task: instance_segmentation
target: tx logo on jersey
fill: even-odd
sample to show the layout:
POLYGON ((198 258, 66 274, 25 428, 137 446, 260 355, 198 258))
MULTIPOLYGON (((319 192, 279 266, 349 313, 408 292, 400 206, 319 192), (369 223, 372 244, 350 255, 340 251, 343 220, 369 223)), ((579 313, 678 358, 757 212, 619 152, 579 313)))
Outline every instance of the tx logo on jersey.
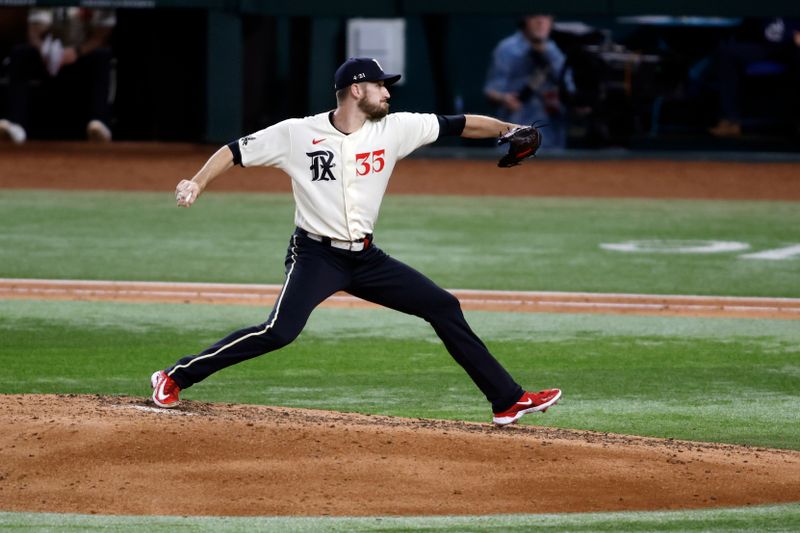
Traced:
POLYGON ((248 136, 244 137, 240 140, 242 145, 245 146, 247 146, 248 142, 256 139, 255 137, 251 136, 248 136))
POLYGON ((312 181, 335 181, 335 178, 332 172, 332 167, 337 166, 333 162, 334 153, 326 150, 318 150, 320 151, 308 152, 305 154, 311 158, 311 166, 309 167, 312 172, 312 181))

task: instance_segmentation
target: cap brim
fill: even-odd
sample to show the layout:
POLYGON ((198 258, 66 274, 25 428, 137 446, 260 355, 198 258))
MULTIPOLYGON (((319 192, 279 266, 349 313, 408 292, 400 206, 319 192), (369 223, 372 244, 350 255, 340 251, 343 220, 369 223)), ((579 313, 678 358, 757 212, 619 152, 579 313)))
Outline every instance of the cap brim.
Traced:
POLYGON ((384 74, 384 76, 375 81, 384 81, 384 86, 389 86, 395 83, 400 80, 401 76, 400 74, 384 74))

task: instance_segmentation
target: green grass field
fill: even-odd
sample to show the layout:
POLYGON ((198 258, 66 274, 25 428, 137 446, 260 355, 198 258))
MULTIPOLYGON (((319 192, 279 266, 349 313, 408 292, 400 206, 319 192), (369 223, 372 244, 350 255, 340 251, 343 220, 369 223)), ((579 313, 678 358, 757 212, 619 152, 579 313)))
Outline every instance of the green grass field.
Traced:
MULTIPOLYGON (((388 196, 376 232, 377 244, 390 254, 414 266, 445 287, 458 288, 800 297, 800 257, 780 261, 741 259, 743 253, 774 249, 800 243, 800 211, 796 203, 626 200, 388 196), (714 240, 743 242, 751 247, 746 251, 700 254, 655 253, 633 254, 600 249, 600 244, 635 240, 687 241, 714 240)), ((209 193, 189 210, 175 208, 172 194, 80 192, 0 191, 0 277, 283 283, 283 259, 293 225, 293 208, 289 195, 254 195, 209 193)))
MULTIPOLYGON (((743 254, 800 243, 800 209, 793 203, 614 200, 388 197, 377 232, 380 247, 418 268, 445 287, 500 289, 800 297, 800 258, 757 260, 740 258, 743 254), (633 240, 744 241, 748 250, 710 254, 624 253, 600 249, 600 244, 633 240)), ((493 352, 525 387, 562 386, 564 401, 534 422, 538 424, 633 434, 800 449, 800 323, 796 321, 470 312, 467 318, 493 352)), ((170 194, 131 193, 0 191, 0 277, 280 283, 292 215, 291 198, 281 195, 208 194, 192 210, 175 209, 170 194)), ((489 406, 423 322, 389 311, 318 309, 300 339, 280 352, 232 367, 186 391, 188 399, 309 407, 408 416, 488 421, 489 406)), ((25 301, 0 301, 0 393, 78 392, 146 395, 150 372, 198 350, 232 330, 264 320, 268 309, 230 306, 25 301)), ((48 529, 58 525, 76 529, 194 529, 514 531, 530 529, 584 531, 790 531, 800 529, 800 507, 794 505, 747 509, 661 513, 387 519, 205 519, 0 514, 2 529, 48 529)))

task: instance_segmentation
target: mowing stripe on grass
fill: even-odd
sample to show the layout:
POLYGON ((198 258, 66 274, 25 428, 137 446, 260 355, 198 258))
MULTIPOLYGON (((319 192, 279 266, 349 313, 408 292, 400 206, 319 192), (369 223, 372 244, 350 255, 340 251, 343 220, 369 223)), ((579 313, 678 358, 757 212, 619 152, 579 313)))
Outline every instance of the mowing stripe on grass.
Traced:
MULTIPOLYGON (((633 241, 685 242, 732 241, 747 243, 754 254, 800 244, 800 213, 795 202, 724 202, 517 198, 393 197, 385 198, 377 245, 390 255, 415 267, 443 287, 605 292, 800 297, 800 258, 781 260, 740 259, 738 252, 700 254, 664 253, 625 254, 601 249, 600 244, 633 241)), ((168 194, 43 191, 0 191, 0 277, 263 283, 281 283, 284 278, 284 261, 294 207, 291 195, 213 193, 189 210, 174 208, 174 197, 168 194), (174 228, 191 227, 203 239, 188 239, 174 228)))
POLYGON ((351 532, 377 531, 381 532, 400 531, 478 532, 491 531, 529 531, 534 527, 536 531, 611 532, 659 532, 664 531, 703 532, 758 531, 787 532, 800 530, 800 504, 744 508, 679 511, 584 513, 525 515, 398 517, 221 517, 115 516, 39 513, 0 513, 0 529, 33 531, 96 530, 131 531, 212 531, 219 532, 273 531, 288 532, 346 531, 351 532))

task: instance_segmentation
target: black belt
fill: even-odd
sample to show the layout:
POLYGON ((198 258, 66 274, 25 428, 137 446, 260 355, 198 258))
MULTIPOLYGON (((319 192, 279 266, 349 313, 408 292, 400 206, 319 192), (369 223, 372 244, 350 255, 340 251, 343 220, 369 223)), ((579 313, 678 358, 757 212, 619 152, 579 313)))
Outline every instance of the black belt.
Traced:
POLYGON ((347 241, 335 239, 315 234, 298 227, 295 232, 304 236, 328 246, 339 249, 351 251, 362 251, 368 249, 372 242, 373 234, 368 234, 363 238, 353 241, 347 241))

